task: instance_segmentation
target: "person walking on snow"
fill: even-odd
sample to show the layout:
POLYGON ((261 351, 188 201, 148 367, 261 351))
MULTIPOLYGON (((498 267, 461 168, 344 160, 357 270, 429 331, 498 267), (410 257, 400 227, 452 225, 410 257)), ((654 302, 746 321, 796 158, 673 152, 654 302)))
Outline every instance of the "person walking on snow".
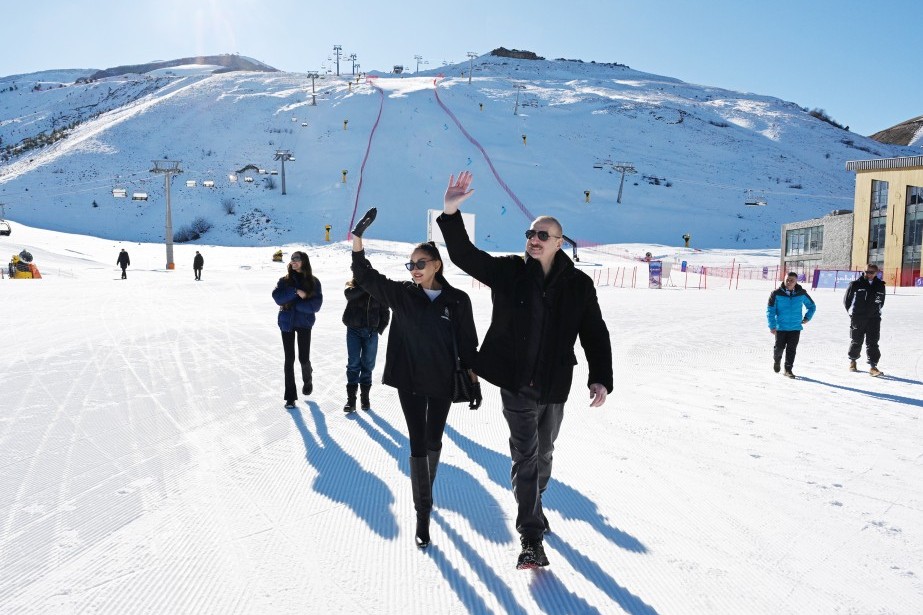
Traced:
POLYGON ((769 330, 776 337, 773 349, 773 368, 776 373, 780 373, 783 352, 785 356, 785 371, 783 375, 790 378, 795 378, 792 370, 803 325, 811 320, 816 310, 816 304, 802 287, 797 282, 797 273, 789 272, 781 286, 770 294, 766 311, 769 330))
POLYGON ((201 272, 203 268, 204 264, 204 257, 197 250, 193 261, 193 265, 195 280, 201 281, 201 272))
POLYGON ((121 249, 121 250, 117 258, 117 264, 121 269, 121 279, 127 279, 127 274, 126 270, 129 265, 130 267, 130 260, 129 255, 125 249, 121 249))
POLYGON ((509 442, 512 461, 511 482, 518 508, 516 523, 522 549, 517 561, 519 570, 549 565, 543 546, 543 535, 550 530, 542 506, 542 496, 550 480, 554 447, 564 415, 564 406, 570 392, 576 359, 574 348, 578 336, 585 353, 589 369, 588 386, 591 407, 601 407, 613 388, 612 356, 609 332, 601 314, 593 280, 577 268, 561 248, 564 234, 560 223, 549 215, 536 218, 526 232, 525 255, 492 256, 471 244, 458 207, 473 193, 471 172, 463 171, 456 182, 452 175, 444 197, 444 208, 437 220, 453 263, 492 290, 493 308, 491 323, 475 362, 474 372, 501 389, 502 410, 509 427, 509 442))
POLYGON ((363 250, 362 236, 377 214, 373 207, 353 228, 352 272, 357 283, 373 297, 393 311, 382 383, 396 388, 407 426, 410 449, 410 477, 416 517, 415 543, 421 549, 430 545, 429 523, 433 502, 433 488, 442 448, 442 439, 452 399, 456 359, 469 373, 474 394, 468 408, 475 409, 482 404, 480 386, 470 369, 474 361, 478 341, 469 295, 450 285, 443 275, 443 262, 434 242, 421 243, 415 247, 406 266, 413 280, 398 282, 387 278, 372 267, 363 250))
POLYGON ((316 315, 323 302, 321 282, 313 275, 308 255, 301 251, 294 251, 291 256, 286 275, 279 279, 271 295, 279 307, 277 322, 281 332, 284 354, 284 393, 285 407, 289 409, 294 408, 297 397, 297 388, 294 369, 296 341, 297 341, 297 357, 301 367, 303 382, 302 394, 309 396, 313 392, 312 371, 310 357, 312 328, 315 323, 316 315))
POLYGON ((357 391, 361 389, 361 407, 365 412, 370 409, 370 390, 372 383, 372 375, 376 362, 379 337, 388 325, 390 314, 389 308, 370 295, 352 279, 347 284, 344 293, 347 303, 342 318, 343 324, 347 327, 346 338, 348 357, 346 370, 347 382, 347 401, 343 412, 355 412, 357 391))
POLYGON ((883 374, 877 366, 881 356, 879 345, 881 317, 886 295, 885 283, 878 277, 879 267, 870 263, 866 268, 864 275, 851 282, 844 297, 844 305, 850 316, 850 334, 851 342, 848 350, 849 366, 850 371, 857 371, 857 363, 864 339, 866 347, 867 360, 870 366, 869 374, 876 377, 883 374))

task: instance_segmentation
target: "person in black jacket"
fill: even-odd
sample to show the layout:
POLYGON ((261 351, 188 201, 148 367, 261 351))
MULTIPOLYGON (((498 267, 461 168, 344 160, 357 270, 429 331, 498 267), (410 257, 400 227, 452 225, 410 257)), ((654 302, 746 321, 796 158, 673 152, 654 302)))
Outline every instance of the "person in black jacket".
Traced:
POLYGON ((316 320, 316 314, 322 306, 323 298, 321 283, 313 274, 308 255, 302 251, 294 251, 291 256, 286 275, 279 279, 271 295, 279 308, 277 322, 281 332, 284 355, 284 392, 285 408, 294 409, 297 396, 297 387, 294 369, 297 342, 297 357, 301 368, 303 383, 302 393, 308 397, 313 391, 312 368, 310 358, 312 328, 316 320))
POLYGON ((473 367, 480 377, 501 388, 503 412, 509 426, 512 463, 511 476, 513 492, 518 505, 516 524, 522 547, 516 566, 522 569, 549 565, 543 546, 543 534, 550 530, 542 508, 542 495, 550 480, 555 439, 558 435, 577 360, 573 349, 578 336, 587 358, 589 370, 588 386, 591 407, 600 407, 613 388, 612 359, 609 332, 603 320, 592 279, 577 269, 562 249, 563 230, 557 220, 546 215, 537 218, 526 232, 525 257, 516 255, 494 257, 474 247, 467 234, 458 206, 471 195, 472 173, 465 171, 456 179, 452 176, 445 194, 443 213, 437 220, 453 263, 492 289, 493 307, 491 322, 473 367))
POLYGON ((127 279, 127 275, 126 270, 129 265, 130 267, 130 260, 129 255, 125 249, 121 249, 121 250, 117 258, 117 264, 121 269, 121 279, 127 279))
POLYGON ((848 350, 849 366, 850 371, 857 371, 857 361, 860 355, 863 342, 865 342, 867 359, 870 365, 869 374, 873 376, 879 376, 883 374, 877 367, 881 354, 878 343, 880 336, 881 315, 886 296, 886 288, 884 282, 878 277, 879 269, 877 265, 869 264, 866 268, 864 275, 851 282, 844 297, 844 305, 850 316, 850 334, 851 342, 848 350))
POLYGON ((413 280, 401 282, 390 280, 373 268, 363 251, 362 234, 377 214, 372 208, 353 229, 352 272, 357 283, 373 297, 393 311, 382 383, 396 388, 407 426, 410 446, 410 476, 417 522, 415 540, 418 547, 425 548, 430 544, 429 525, 433 501, 432 490, 442 448, 442 438, 453 394, 453 380, 457 349, 462 368, 467 369, 474 383, 475 397, 468 406, 475 410, 481 403, 480 389, 476 376, 470 369, 474 362, 478 342, 469 295, 448 283, 443 274, 443 261, 434 243, 421 243, 415 247, 406 266, 413 280))
POLYGON ((197 250, 193 261, 193 265, 195 280, 201 281, 201 272, 203 268, 204 264, 204 257, 197 250))
POLYGON ((347 329, 346 338, 348 357, 346 370, 347 382, 347 402, 343 409, 345 413, 355 411, 357 391, 361 389, 361 407, 365 412, 370 409, 370 390, 372 383, 372 373, 375 367, 379 337, 388 325, 390 314, 389 308, 370 295, 352 279, 344 290, 344 294, 347 301, 342 320, 347 329))

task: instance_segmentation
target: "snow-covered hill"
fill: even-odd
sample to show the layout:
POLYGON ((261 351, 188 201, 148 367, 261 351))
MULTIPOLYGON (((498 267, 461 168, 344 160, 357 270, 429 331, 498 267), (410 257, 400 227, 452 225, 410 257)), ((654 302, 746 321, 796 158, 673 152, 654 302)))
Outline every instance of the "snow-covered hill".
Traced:
POLYGON ((851 207, 854 177, 843 169, 847 159, 914 154, 916 149, 885 145, 821 122, 793 102, 691 84, 618 65, 484 56, 476 59, 470 85, 466 63, 412 76, 373 74, 370 79, 325 75, 314 82, 317 104, 312 106, 312 80, 302 73, 214 73, 210 70, 175 69, 75 83, 93 71, 55 71, 0 79, 0 147, 21 149, 0 167, 0 196, 8 218, 31 226, 118 239, 155 242, 164 238, 165 176, 151 172, 154 160, 178 160, 183 173, 171 182, 173 230, 188 228, 198 219, 212 226, 201 242, 222 245, 267 245, 324 242, 326 224, 336 238, 344 238, 356 213, 376 205, 381 213, 375 230, 384 239, 413 242, 426 236, 426 209, 441 207, 441 195, 449 175, 465 168, 474 172, 477 193, 467 209, 478 216, 476 242, 490 249, 519 249, 530 216, 544 213, 560 217, 569 236, 582 243, 647 242, 676 245, 687 232, 699 247, 777 247, 780 224, 851 207), (112 198, 114 187, 149 194, 147 202, 112 198), (285 196, 276 151, 288 150, 296 157, 285 166, 285 196), (614 163, 630 163, 638 173, 626 175, 619 205, 620 177, 614 163), (39 142, 42 134, 50 144, 23 150, 23 144, 39 142), (767 200, 766 207, 746 207, 745 200, 767 200))

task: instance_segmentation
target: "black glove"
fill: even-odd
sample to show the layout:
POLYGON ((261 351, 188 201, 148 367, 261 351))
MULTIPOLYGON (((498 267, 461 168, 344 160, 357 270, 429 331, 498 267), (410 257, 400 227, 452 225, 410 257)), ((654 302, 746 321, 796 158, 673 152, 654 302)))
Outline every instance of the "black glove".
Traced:
POLYGON ((478 409, 481 405, 483 400, 480 384, 479 382, 473 382, 471 385, 471 399, 469 402, 469 409, 474 410, 478 409))
POLYGON ((364 232, 371 224, 375 220, 377 213, 377 209, 373 207, 366 212, 362 219, 358 221, 352 231, 353 235, 361 238, 364 232))

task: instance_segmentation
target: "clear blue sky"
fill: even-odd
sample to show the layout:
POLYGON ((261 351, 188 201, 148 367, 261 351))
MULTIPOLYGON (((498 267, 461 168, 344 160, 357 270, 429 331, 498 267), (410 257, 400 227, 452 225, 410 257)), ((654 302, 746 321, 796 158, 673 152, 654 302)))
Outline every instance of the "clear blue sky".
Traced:
MULTIPOLYGON (((513 2, 475 0, 453 3, 430 0, 383 1, 235 0, 40 0, 5 11, 0 26, 5 53, 0 54, 0 76, 63 68, 100 68, 201 54, 240 53, 283 70, 302 72, 326 64, 335 44, 356 55, 362 70, 388 70, 396 63, 414 69, 419 54, 430 68, 466 60, 466 52, 486 53, 499 46, 533 51, 544 57, 619 62, 637 69, 694 83, 775 96, 809 108, 823 108, 833 119, 864 135, 923 114, 923 62, 918 48, 920 0, 882 0, 875 2, 848 0, 711 1, 657 0, 586 0, 513 2)), ((351 70, 351 64, 341 62, 341 72, 351 70)))

